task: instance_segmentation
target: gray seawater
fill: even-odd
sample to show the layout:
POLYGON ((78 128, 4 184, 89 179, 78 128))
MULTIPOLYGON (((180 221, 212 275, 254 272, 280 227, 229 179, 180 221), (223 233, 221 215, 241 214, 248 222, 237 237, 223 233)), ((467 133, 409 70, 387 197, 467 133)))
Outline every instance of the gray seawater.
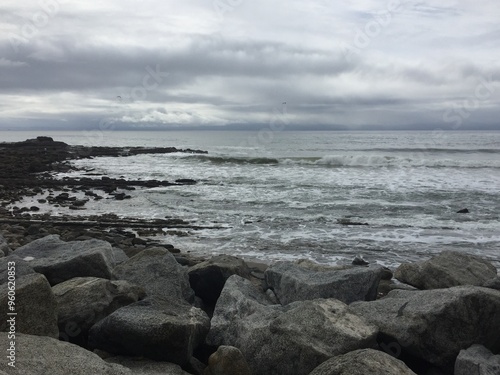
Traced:
MULTIPOLYGON (((394 267, 403 262, 425 259, 445 249, 455 249, 488 257, 500 268, 500 132, 273 132, 116 132, 93 134, 81 132, 48 133, 56 139, 72 144, 131 146, 170 146, 208 150, 208 155, 171 154, 167 155, 144 155, 126 158, 99 158, 76 161, 75 165, 114 177, 175 180, 181 178, 192 178, 199 181, 198 185, 134 190, 132 200, 118 202, 110 200, 87 204, 87 214, 114 212, 120 215, 149 218, 180 217, 201 226, 216 227, 220 229, 186 230, 187 236, 166 236, 165 241, 187 251, 205 254, 227 253, 269 261, 275 260, 305 258, 328 264, 349 262, 356 254, 361 254, 369 261, 394 267), (349 222, 369 223, 365 226, 341 225, 349 222), (470 214, 455 213, 462 208, 469 208, 470 214)), ((2 133, 2 140, 21 140, 30 137, 25 133, 2 133)), ((69 210, 56 212, 47 207, 54 214, 75 214, 69 210)))

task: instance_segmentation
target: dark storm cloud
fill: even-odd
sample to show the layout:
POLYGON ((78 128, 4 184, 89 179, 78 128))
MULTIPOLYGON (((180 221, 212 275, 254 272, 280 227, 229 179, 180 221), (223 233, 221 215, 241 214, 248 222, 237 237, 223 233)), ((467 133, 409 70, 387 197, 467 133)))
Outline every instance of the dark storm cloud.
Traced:
POLYGON ((495 17, 499 6, 493 1, 485 1, 480 10, 474 1, 432 3, 391 0, 386 3, 358 0, 346 5, 329 4, 323 1, 277 1, 271 5, 261 0, 238 2, 221 9, 210 3, 165 1, 86 3, 79 4, 54 0, 17 2, 5 0, 0 22, 0 127, 49 126, 60 128, 92 128, 104 120, 118 126, 221 125, 264 125, 285 101, 290 124, 363 126, 376 125, 405 127, 432 123, 434 127, 456 125, 461 115, 460 127, 495 126, 499 115, 500 88, 499 31, 495 17))

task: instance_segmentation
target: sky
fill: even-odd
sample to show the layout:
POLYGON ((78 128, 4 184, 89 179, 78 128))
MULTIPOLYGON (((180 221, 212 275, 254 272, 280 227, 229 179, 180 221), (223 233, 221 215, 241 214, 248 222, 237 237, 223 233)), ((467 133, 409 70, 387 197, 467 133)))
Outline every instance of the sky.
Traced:
POLYGON ((500 2, 496 0, 389 1, 357 0, 336 2, 319 0, 152 0, 138 1, 124 0, 80 1, 58 0, 2 0, 0 7, 0 129, 167 129, 215 128, 222 126, 242 129, 279 124, 290 128, 379 129, 500 129, 500 2))

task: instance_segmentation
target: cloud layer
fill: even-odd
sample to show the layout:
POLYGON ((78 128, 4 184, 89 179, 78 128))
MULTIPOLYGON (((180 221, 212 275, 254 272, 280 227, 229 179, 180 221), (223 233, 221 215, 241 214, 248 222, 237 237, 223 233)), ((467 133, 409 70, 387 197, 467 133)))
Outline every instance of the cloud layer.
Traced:
POLYGON ((97 4, 57 0, 25 1, 3 0, 0 15, 0 128, 52 127, 61 129, 96 128, 104 123, 123 128, 155 128, 232 125, 238 127, 259 126, 269 123, 275 113, 285 113, 288 125, 309 128, 329 126, 353 128, 440 128, 459 129, 500 128, 500 45, 499 2, 484 0, 480 6, 473 0, 443 0, 438 7, 429 1, 391 1, 358 0, 340 4, 320 0, 302 1, 224 0, 194 1, 123 1, 111 0, 97 4))

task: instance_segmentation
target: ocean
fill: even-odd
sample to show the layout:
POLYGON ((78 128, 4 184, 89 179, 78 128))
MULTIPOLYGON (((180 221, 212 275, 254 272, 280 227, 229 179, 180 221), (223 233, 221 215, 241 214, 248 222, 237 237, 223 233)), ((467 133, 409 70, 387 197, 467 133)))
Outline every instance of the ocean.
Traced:
MULTIPOLYGON (((43 135, 68 143, 101 146, 168 146, 206 150, 209 154, 189 154, 145 155, 117 158, 106 157, 74 161, 74 165, 96 174, 135 179, 158 179, 172 181, 183 178, 198 180, 197 185, 140 189, 130 192, 132 199, 123 201, 107 200, 89 202, 83 212, 42 206, 42 211, 58 215, 113 213, 123 216, 147 218, 178 217, 208 229, 181 231, 158 238, 167 243, 171 243, 183 251, 206 255, 225 253, 263 261, 290 260, 306 258, 325 264, 345 264, 361 253, 367 261, 395 268, 401 263, 426 259, 443 250, 456 250, 480 255, 489 259, 500 269, 500 132, 470 132, 458 131, 436 132, 299 132, 264 129, 258 132, 231 131, 99 132, 1 132, 1 141, 16 141, 43 135), (470 209, 468 214, 456 213, 463 208, 470 209)), ((84 175, 86 171, 62 174, 58 177, 84 175)), ((28 205, 38 197, 23 202, 28 205)))

